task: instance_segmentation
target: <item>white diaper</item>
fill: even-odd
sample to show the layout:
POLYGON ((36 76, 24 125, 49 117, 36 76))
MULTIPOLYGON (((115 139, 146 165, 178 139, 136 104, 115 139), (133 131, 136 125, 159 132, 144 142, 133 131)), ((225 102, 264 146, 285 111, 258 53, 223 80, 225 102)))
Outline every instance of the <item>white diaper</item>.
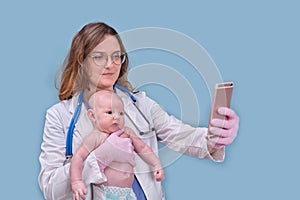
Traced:
POLYGON ((106 186, 102 185, 100 186, 94 186, 93 189, 93 196, 95 200, 137 200, 137 199, 133 190, 131 189, 133 188, 123 188, 111 186, 106 186))

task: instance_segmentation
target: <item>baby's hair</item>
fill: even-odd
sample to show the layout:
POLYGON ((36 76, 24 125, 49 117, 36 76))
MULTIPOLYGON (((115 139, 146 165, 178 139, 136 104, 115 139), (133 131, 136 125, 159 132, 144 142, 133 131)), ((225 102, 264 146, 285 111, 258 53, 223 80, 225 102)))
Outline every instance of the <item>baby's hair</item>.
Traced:
POLYGON ((96 96, 108 94, 111 94, 113 98, 117 98, 122 104, 124 106, 122 99, 116 94, 114 92, 106 90, 101 90, 99 91, 98 91, 91 95, 88 101, 88 108, 90 109, 94 109, 95 101, 96 96))
POLYGON ((91 95, 88 101, 88 108, 90 109, 94 109, 94 105, 95 93, 91 95))

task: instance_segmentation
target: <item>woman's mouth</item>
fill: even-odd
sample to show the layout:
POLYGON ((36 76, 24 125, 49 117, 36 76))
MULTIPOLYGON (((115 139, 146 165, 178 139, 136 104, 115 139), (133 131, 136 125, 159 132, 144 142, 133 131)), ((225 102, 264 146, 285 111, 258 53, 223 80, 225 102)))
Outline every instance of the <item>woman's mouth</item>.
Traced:
POLYGON ((115 73, 110 73, 106 72, 108 73, 103 73, 102 76, 111 76, 115 73))

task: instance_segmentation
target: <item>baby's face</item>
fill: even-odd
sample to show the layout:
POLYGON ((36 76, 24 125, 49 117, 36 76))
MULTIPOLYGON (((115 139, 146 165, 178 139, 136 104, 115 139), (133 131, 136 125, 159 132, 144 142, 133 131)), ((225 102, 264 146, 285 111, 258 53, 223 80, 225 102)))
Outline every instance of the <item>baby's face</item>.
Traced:
POLYGON ((94 110, 95 108, 95 113, 96 123, 99 129, 104 132, 109 134, 118 130, 124 127, 124 107, 122 102, 120 98, 115 95, 116 94, 110 93, 112 94, 105 94, 100 96, 102 97, 96 99, 94 110))

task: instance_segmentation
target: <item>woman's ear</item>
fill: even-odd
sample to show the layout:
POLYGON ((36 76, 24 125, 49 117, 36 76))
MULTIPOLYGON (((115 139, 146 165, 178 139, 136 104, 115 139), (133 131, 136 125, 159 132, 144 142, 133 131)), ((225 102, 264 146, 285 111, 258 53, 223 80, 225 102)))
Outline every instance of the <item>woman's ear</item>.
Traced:
POLYGON ((96 120, 94 110, 90 109, 88 109, 87 114, 90 120, 94 123, 96 122, 96 120))

